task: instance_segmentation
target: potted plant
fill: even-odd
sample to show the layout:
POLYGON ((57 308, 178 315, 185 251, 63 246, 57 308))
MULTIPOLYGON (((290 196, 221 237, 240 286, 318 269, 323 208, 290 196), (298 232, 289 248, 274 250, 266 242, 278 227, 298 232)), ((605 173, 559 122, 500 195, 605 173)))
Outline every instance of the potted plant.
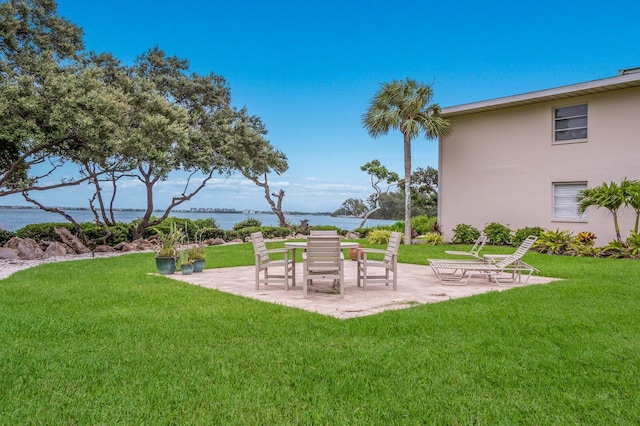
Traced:
POLYGON ((191 249, 186 249, 181 252, 181 271, 183 275, 189 275, 193 273, 194 271, 194 260, 190 258, 189 252, 190 254, 191 249))
POLYGON ((158 228, 154 228, 154 230, 160 238, 160 245, 156 252, 156 266, 159 274, 173 274, 176 268, 177 248, 178 241, 180 240, 182 232, 177 227, 174 223, 172 223, 168 232, 165 232, 158 228))
POLYGON ((203 233, 213 228, 205 228, 203 229, 197 229, 195 235, 195 245, 189 249, 189 259, 193 260, 193 264, 194 268, 193 272, 202 272, 204 269, 206 259, 206 255, 204 246, 202 243, 203 233))

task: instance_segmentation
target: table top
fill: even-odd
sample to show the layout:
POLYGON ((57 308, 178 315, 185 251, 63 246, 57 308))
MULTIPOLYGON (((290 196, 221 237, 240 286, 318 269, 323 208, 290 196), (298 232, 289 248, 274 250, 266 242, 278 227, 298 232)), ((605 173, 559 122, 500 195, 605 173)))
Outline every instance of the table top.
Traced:
MULTIPOLYGON (((285 241, 284 246, 288 248, 306 248, 307 246, 307 242, 286 242, 285 241)), ((340 249, 356 248, 360 245, 359 244, 358 242, 346 242, 341 241, 340 244, 340 249)))

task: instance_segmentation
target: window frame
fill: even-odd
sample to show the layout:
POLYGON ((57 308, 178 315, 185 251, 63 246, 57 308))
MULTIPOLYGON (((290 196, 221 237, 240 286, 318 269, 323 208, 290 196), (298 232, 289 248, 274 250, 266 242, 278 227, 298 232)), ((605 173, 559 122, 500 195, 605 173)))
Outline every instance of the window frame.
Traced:
POLYGON ((589 124, 589 106, 587 102, 583 102, 581 103, 571 104, 556 106, 552 107, 552 144, 557 145, 571 143, 588 142, 589 124), (585 114, 563 117, 559 118, 556 116, 558 110, 574 107, 579 107, 584 105, 586 109, 585 114), (560 132, 565 132, 569 130, 578 130, 581 129, 585 129, 586 137, 563 139, 558 139, 557 137, 560 132), (573 119, 579 119, 581 118, 585 118, 586 122, 584 126, 580 126, 564 128, 558 128, 557 126, 558 122, 573 119))
POLYGON ((587 222, 588 216, 586 211, 579 215, 578 204, 575 198, 581 190, 587 189, 588 181, 570 181, 568 182, 552 182, 552 221, 557 222, 587 222), (566 192, 570 186, 577 187, 574 191, 569 192, 566 194, 558 194, 557 189, 563 186, 566 192), (574 203, 574 206, 558 206, 558 201, 570 202, 574 203), (557 214, 563 211, 568 212, 566 216, 558 216, 557 214), (572 211, 575 211, 575 215, 570 215, 572 211))

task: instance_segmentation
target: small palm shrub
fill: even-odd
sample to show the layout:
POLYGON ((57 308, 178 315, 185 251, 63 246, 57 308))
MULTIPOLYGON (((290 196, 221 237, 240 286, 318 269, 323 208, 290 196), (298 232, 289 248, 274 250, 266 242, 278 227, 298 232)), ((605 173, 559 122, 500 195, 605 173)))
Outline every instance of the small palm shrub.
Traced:
POLYGON ((519 229, 515 232, 512 238, 512 243, 517 246, 521 244, 526 238, 532 235, 538 237, 544 232, 544 228, 535 226, 537 227, 527 227, 519 229))
POLYGON ((456 244, 471 244, 475 242, 479 238, 481 234, 479 230, 471 225, 465 224, 458 224, 453 229, 453 237, 452 242, 456 244))
POLYGON ((374 229, 368 233, 367 238, 368 243, 371 244, 384 245, 388 244, 392 230, 374 229))
POLYGON ((609 243, 601 252, 601 256, 605 257, 620 258, 633 258, 637 259, 640 258, 640 234, 633 231, 631 231, 630 236, 624 241, 615 240, 609 243))
POLYGON ((497 222, 493 222, 487 225, 486 225, 483 231, 487 237, 489 243, 496 245, 510 245, 512 242, 511 230, 508 227, 497 222))
POLYGON ((439 233, 435 232, 429 232, 424 235, 424 236, 422 240, 424 244, 429 245, 444 245, 445 243, 443 236, 439 233))
POLYGON ((574 243, 574 238, 570 232, 566 230, 561 231, 559 230, 554 231, 550 230, 546 230, 541 233, 534 246, 540 253, 557 254, 565 254, 571 243, 574 243))

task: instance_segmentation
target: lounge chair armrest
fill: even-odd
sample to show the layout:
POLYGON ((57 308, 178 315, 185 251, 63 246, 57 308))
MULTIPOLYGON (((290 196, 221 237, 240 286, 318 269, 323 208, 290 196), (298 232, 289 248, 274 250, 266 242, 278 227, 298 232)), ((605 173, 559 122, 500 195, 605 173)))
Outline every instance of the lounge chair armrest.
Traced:
POLYGON ((283 253, 288 252, 294 250, 290 248, 281 248, 283 249, 277 248, 279 249, 268 249, 266 252, 270 254, 273 253, 283 253))

